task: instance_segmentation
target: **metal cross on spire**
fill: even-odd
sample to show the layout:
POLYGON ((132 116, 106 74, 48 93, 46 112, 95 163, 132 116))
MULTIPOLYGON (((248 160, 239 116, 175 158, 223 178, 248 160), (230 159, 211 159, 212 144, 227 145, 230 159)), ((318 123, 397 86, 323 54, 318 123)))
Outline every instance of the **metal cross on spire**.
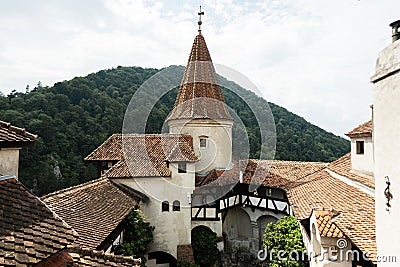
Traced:
POLYGON ((200 34, 201 32, 201 24, 202 26, 201 16, 205 14, 203 13, 205 12, 201 11, 201 5, 200 7, 200 11, 198 13, 199 17, 198 26, 199 24, 199 29, 198 30, 200 34))

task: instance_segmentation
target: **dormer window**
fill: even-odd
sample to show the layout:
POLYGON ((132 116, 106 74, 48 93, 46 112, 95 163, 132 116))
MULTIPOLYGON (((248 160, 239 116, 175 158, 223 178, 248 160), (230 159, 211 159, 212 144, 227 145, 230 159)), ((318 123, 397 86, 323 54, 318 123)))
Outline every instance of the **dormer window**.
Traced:
POLYGON ((200 146, 201 148, 205 148, 207 145, 207 139, 203 138, 200 138, 200 146))
POLYGON ((179 162, 178 165, 178 173, 184 173, 188 172, 186 170, 186 162, 179 162))
POLYGON ((364 141, 356 141, 356 154, 364 154, 364 141))

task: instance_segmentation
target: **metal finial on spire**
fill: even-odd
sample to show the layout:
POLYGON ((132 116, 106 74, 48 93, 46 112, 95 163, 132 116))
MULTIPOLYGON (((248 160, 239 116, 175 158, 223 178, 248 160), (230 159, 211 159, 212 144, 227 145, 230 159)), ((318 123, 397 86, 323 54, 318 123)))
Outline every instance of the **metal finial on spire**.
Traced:
POLYGON ((201 32, 201 24, 202 26, 201 16, 204 15, 204 12, 201 11, 201 5, 200 7, 200 11, 198 13, 199 17, 198 26, 199 24, 199 29, 198 30, 200 34, 201 32))

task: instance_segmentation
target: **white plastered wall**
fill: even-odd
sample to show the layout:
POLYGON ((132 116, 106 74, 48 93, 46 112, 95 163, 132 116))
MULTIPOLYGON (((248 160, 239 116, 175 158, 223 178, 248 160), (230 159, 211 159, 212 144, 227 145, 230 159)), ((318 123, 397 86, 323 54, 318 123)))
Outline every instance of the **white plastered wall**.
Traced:
POLYGON ((374 137, 375 183, 376 201, 375 205, 376 219, 376 226, 378 257, 382 259, 389 259, 386 257, 396 257, 397 262, 378 262, 378 266, 398 266, 400 259, 400 229, 399 225, 400 219, 400 144, 399 140, 400 132, 400 55, 400 41, 397 41, 386 48, 381 52, 377 61, 376 72, 372 78, 374 95, 373 121, 374 125, 374 137), (387 199, 384 192, 387 187, 386 180, 386 175, 390 180, 391 185, 390 190, 393 198, 390 202, 391 208, 387 212, 386 207, 387 199))
POLYGON ((309 258, 310 267, 352 267, 351 249, 350 240, 346 238, 345 239, 348 245, 347 247, 341 250, 337 248, 337 244, 338 238, 326 237, 321 236, 318 230, 317 222, 314 212, 310 218, 310 222, 308 231, 311 236, 309 236, 304 226, 301 224, 301 230, 305 247, 307 251, 309 258), (335 249, 337 252, 336 259, 332 256, 335 249), (330 246, 332 253, 328 253, 330 246), (345 255, 349 255, 348 257, 345 255), (315 230, 314 232, 313 227, 315 230))
POLYGON ((373 146, 372 137, 358 137, 356 138, 351 138, 351 155, 352 169, 359 172, 369 175, 373 175, 374 168, 373 151, 373 146), (356 143, 358 141, 363 141, 364 143, 364 153, 362 154, 357 154, 357 150, 356 143))
POLYGON ((151 225, 155 227, 153 234, 154 236, 154 242, 150 244, 148 252, 162 251, 168 253, 177 258, 177 245, 186 245, 191 244, 191 231, 192 227, 191 220, 190 197, 193 192, 195 186, 194 167, 194 163, 187 163, 187 173, 178 173, 177 167, 177 163, 170 163, 170 169, 172 172, 171 178, 167 177, 146 177, 126 179, 119 179, 115 181, 128 186, 148 196, 150 200, 146 203, 141 203, 141 209, 151 225), (162 201, 168 201, 170 206, 168 212, 162 212, 162 201), (177 200, 180 202, 180 211, 173 211, 173 202, 177 200))
POLYGON ((232 154, 232 129, 233 121, 229 120, 219 120, 218 122, 210 119, 195 119, 190 121, 184 120, 171 120, 167 122, 170 128, 170 133, 174 133, 187 134, 193 136, 193 144, 196 155, 201 159, 196 162, 196 172, 201 173, 207 173, 213 169, 218 168, 226 168, 230 166, 232 154), (204 148, 200 148, 200 138, 206 138, 207 147, 204 148))
POLYGON ((3 175, 7 175, 11 174, 16 176, 17 178, 18 176, 19 160, 19 152, 21 148, 1 148, 0 151, 0 174, 3 175))

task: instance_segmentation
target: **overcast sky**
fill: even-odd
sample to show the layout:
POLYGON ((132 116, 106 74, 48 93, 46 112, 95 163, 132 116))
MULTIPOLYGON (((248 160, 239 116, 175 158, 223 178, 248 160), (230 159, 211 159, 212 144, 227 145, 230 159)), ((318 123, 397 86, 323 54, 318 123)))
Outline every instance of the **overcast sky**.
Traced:
POLYGON ((214 62, 231 67, 245 75, 258 87, 265 99, 282 106, 327 130, 340 136, 371 117, 370 107, 372 103, 372 91, 369 79, 374 70, 377 53, 391 43, 391 31, 388 24, 400 18, 399 12, 400 4, 398 0, 301 0, 235 1, 223 0, 183 1, 73 0, 1 0, 0 5, 0 89, 5 95, 13 90, 24 91, 27 84, 33 88, 39 81, 50 86, 57 82, 88 74, 100 70, 119 66, 164 67, 171 65, 185 65, 197 30, 197 13, 199 5, 203 5, 203 33, 214 62))

